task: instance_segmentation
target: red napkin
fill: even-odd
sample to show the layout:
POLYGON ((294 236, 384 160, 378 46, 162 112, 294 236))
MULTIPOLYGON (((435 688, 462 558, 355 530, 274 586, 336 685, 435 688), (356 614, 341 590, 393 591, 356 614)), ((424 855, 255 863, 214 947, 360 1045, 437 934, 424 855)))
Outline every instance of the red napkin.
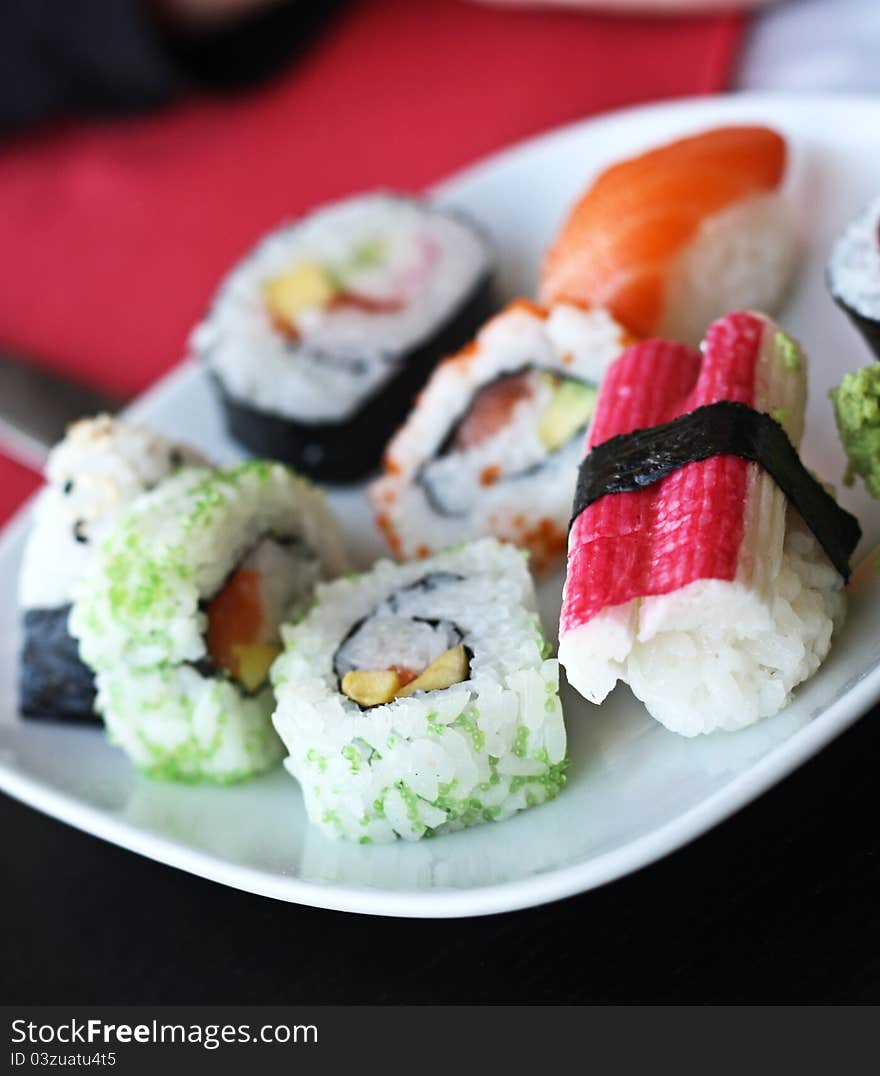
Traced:
MULTIPOLYGON (((125 121, 83 123, 18 140, 0 152, 0 341, 56 367, 116 391, 138 392, 181 357, 188 330, 200 314, 221 274, 264 229, 317 202, 373 185, 418 188, 494 149, 543 129, 599 111, 640 101, 724 89, 740 38, 743 22, 738 15, 673 19, 625 18, 568 12, 506 10, 453 0, 364 0, 345 10, 281 79, 234 99, 194 100, 153 116, 125 121)), ((19 477, 0 463, 0 513, 8 511, 22 490, 19 477)))
POLYGON ((40 484, 39 476, 33 471, 10 459, 0 456, 0 521, 5 520, 40 484))

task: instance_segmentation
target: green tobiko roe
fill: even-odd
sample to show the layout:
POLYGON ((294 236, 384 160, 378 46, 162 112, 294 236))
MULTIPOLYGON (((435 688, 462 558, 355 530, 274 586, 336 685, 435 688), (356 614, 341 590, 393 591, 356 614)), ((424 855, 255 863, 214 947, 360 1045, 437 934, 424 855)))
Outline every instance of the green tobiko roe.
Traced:
POLYGON ((847 485, 852 485, 855 475, 861 476, 870 494, 876 498, 880 498, 880 365, 873 364, 845 375, 840 385, 830 391, 840 437, 848 459, 848 466, 844 480, 847 485))

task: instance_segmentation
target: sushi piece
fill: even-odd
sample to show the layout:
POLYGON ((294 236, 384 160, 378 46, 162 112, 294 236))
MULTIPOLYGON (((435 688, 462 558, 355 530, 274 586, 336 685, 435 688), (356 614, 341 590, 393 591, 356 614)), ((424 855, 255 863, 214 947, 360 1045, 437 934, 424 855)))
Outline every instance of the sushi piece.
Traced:
POLYGON ((834 246, 827 270, 827 281, 832 296, 862 335, 876 358, 880 359, 880 195, 848 227, 834 246))
POLYGON ((634 346, 612 365, 602 385, 576 495, 561 616, 559 657, 571 684, 591 702, 600 703, 620 679, 626 681, 656 719, 672 730, 689 736, 718 729, 735 730, 781 710, 796 685, 812 675, 825 657, 845 609, 843 587, 860 527, 803 467, 794 449, 803 434, 807 363, 798 345, 764 316, 735 312, 710 326, 701 355, 684 345, 654 339, 634 346))
POLYGON ((561 562, 565 552, 570 508, 583 441, 604 370, 629 342, 625 331, 605 312, 562 303, 548 310, 519 299, 487 323, 469 346, 439 365, 404 426, 391 441, 384 459, 385 474, 369 488, 378 523, 396 556, 406 559, 429 555, 458 541, 491 535, 529 550, 532 570, 541 572, 561 562))
POLYGON ((715 129, 677 141, 616 164, 601 174, 577 203, 545 257, 541 271, 540 298, 545 303, 572 300, 605 307, 636 336, 660 336, 697 344, 710 321, 735 308, 758 308, 773 311, 781 301, 794 264, 795 244, 791 220, 779 192, 786 166, 786 143, 778 133, 763 127, 732 127, 715 129))
POLYGON ((261 772, 281 757, 281 746, 271 726, 273 697, 267 671, 280 650, 279 628, 283 619, 299 614, 309 602, 316 582, 346 568, 341 533, 321 494, 281 464, 255 461, 225 470, 190 467, 138 499, 116 523, 79 583, 70 620, 71 633, 79 640, 81 656, 96 673, 97 703, 111 737, 147 775, 176 780, 230 782, 261 772))
POLYGON ((300 471, 322 481, 353 481, 376 469, 389 436, 403 420, 415 396, 440 358, 461 346, 491 311, 493 257, 484 237, 462 216, 411 197, 380 192, 357 196, 327 206, 270 234, 233 269, 222 285, 205 320, 191 334, 192 353, 206 363, 218 385, 230 434, 254 453, 290 462, 300 471))
POLYGON ((554 798, 564 783, 566 736, 558 697, 558 664, 549 658, 536 612, 535 591, 521 552, 485 538, 424 561, 398 565, 382 560, 368 573, 318 587, 316 605, 300 623, 283 631, 285 650, 272 669, 278 703, 273 722, 289 753, 285 765, 301 786, 309 819, 329 835, 363 843, 419 838, 483 822, 504 820, 519 810, 554 798))
POLYGON ((49 455, 45 472, 47 484, 35 501, 32 527, 24 551, 19 587, 23 637, 19 685, 19 710, 24 717, 65 721, 101 722, 94 710, 94 676, 79 658, 77 645, 67 629, 74 587, 117 516, 136 498, 184 465, 205 462, 195 451, 141 426, 104 415, 76 422, 49 455))
POLYGON ((839 386, 830 391, 840 438, 848 459, 848 465, 844 480, 845 484, 852 485, 856 474, 862 477, 866 488, 872 497, 880 498, 880 366, 870 365, 856 371, 846 374, 839 386))

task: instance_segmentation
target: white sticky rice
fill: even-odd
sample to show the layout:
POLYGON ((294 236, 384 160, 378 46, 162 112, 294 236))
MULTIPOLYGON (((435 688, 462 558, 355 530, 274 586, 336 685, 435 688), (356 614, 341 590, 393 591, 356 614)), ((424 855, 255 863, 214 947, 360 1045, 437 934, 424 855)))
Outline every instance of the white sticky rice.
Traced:
POLYGON ((880 322, 880 197, 878 197, 849 225, 834 246, 828 267, 828 275, 832 294, 862 317, 880 322))
POLYGON ((708 325, 731 310, 750 309, 774 312, 781 304, 793 274, 798 247, 790 211, 783 196, 777 192, 749 198, 707 218, 685 250, 671 263, 667 277, 663 319, 656 335, 698 345, 708 325))
POLYGON ((150 489, 184 465, 202 464, 206 461, 196 452, 144 427, 105 415, 73 423, 63 440, 50 453, 45 470, 47 484, 37 497, 32 528, 26 545, 19 583, 19 599, 22 609, 53 609, 70 603, 74 585, 115 519, 137 496, 150 489))
POLYGON ((555 797, 564 780, 566 738, 559 699, 557 661, 548 659, 536 612, 533 586, 522 553, 489 539, 456 548, 425 561, 399 565, 380 560, 369 573, 319 586, 315 606, 301 623, 284 629, 285 651, 272 668, 278 703, 273 722, 289 753, 285 765, 300 784, 310 820, 330 835, 364 843, 419 838, 481 822, 502 820, 520 810, 555 797), (422 607, 410 598, 410 614, 457 624, 472 655, 468 680, 443 690, 423 692, 364 710, 340 692, 334 656, 353 628, 396 592, 437 572, 459 577, 425 593, 422 607))
POLYGON ((673 731, 689 737, 718 729, 732 732, 778 712, 789 702, 793 689, 816 672, 829 650, 833 631, 842 624, 845 613, 843 581, 795 510, 789 507, 783 551, 763 591, 744 581, 699 580, 669 595, 632 600, 567 633, 560 642, 559 656, 571 685, 592 702, 601 702, 618 679, 624 680, 657 720, 673 731))

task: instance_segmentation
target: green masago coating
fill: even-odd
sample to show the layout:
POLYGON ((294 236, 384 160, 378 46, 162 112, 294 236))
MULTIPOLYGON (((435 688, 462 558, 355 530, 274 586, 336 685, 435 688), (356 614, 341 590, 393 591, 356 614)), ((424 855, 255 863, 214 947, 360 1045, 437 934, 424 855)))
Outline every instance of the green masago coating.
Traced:
POLYGON ((283 465, 257 461, 225 470, 195 468, 184 471, 137 500, 110 533, 80 585, 70 620, 71 633, 79 640, 81 656, 97 674, 97 708, 105 720, 111 740, 123 748, 137 767, 152 776, 181 781, 235 782, 265 769, 280 759, 283 750, 270 722, 274 694, 268 684, 251 695, 207 661, 205 599, 215 596, 240 561, 268 534, 304 550, 294 564, 298 586, 289 615, 296 615, 310 599, 315 580, 345 567, 339 530, 321 495, 283 465))
POLYGON ((861 475, 870 494, 874 497, 880 497, 880 366, 874 364, 847 374, 839 386, 830 391, 840 438, 848 458, 848 466, 844 480, 848 486, 854 482, 854 475, 861 475))

